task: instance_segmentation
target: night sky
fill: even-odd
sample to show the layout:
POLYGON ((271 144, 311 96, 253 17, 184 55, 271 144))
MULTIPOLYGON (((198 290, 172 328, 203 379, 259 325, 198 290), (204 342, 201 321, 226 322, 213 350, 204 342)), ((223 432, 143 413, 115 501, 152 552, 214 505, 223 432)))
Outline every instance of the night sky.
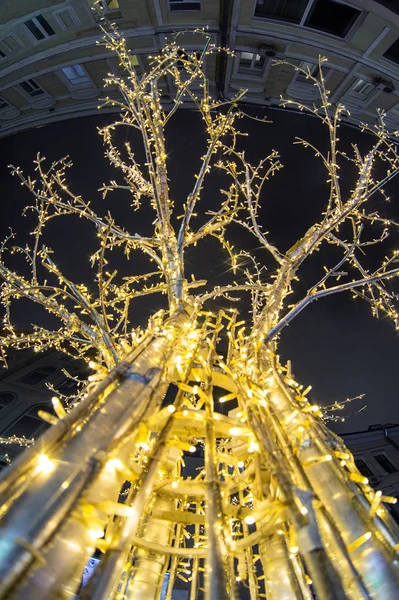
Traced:
MULTIPOLYGON (((346 413, 356 412, 367 404, 367 409, 346 418, 345 422, 334 427, 339 432, 362 430, 375 423, 399 423, 398 373, 399 369, 399 335, 387 319, 373 320, 368 305, 345 294, 324 299, 308 307, 283 333, 280 348, 281 360, 291 359, 294 374, 301 383, 314 386, 309 397, 314 403, 327 404, 364 393, 366 397, 351 404, 346 413)), ((116 221, 132 232, 148 234, 153 215, 147 207, 135 212, 129 205, 129 198, 119 193, 104 201, 96 190, 104 182, 118 176, 106 161, 97 128, 113 119, 112 115, 101 114, 93 117, 57 123, 14 135, 0 141, 1 237, 5 235, 9 226, 19 233, 18 241, 23 244, 27 239, 32 217, 21 219, 20 214, 29 197, 6 167, 11 163, 21 166, 27 174, 33 174, 32 162, 38 150, 51 161, 69 154, 74 163, 68 179, 74 192, 93 202, 93 207, 103 214, 111 208, 116 221)), ((266 114, 274 122, 262 125, 252 120, 239 120, 239 129, 250 134, 241 141, 253 163, 274 149, 278 150, 285 166, 265 187, 261 220, 272 241, 283 251, 291 247, 320 215, 328 196, 325 173, 311 152, 292 145, 295 136, 304 137, 324 150, 326 142, 325 132, 314 118, 269 108, 266 114)), ((167 128, 171 194, 177 206, 181 205, 193 185, 193 180, 206 140, 201 121, 192 111, 180 110, 167 128)), ((54 257, 66 275, 76 282, 90 282, 91 274, 88 256, 96 248, 94 227, 72 216, 55 220, 50 227, 47 243, 55 252, 54 257)), ((225 283, 229 277, 227 255, 220 251, 217 241, 200 243, 196 250, 189 252, 186 261, 187 274, 195 273, 196 279, 206 278, 211 282, 225 283)), ((322 264, 334 265, 335 254, 319 252, 304 269, 300 285, 302 293, 322 276, 322 264)), ((219 174, 209 176, 198 213, 217 208, 221 198, 219 187, 229 185, 219 174)), ((349 126, 342 126, 341 131, 342 148, 349 151, 351 142, 356 142, 363 151, 370 145, 370 137, 349 126)), ((125 275, 146 271, 145 260, 134 255, 129 262, 116 254, 112 264, 125 275)), ((387 205, 376 198, 373 202, 381 208, 381 213, 399 219, 399 181, 390 183, 391 204, 387 205)), ((165 303, 165 297, 152 301, 147 298, 137 302, 135 324, 144 324, 152 312, 165 303)), ((15 313, 22 327, 41 317, 37 309, 21 304, 21 309, 15 313)), ((233 227, 229 239, 238 250, 254 244, 242 229, 233 227)), ((341 172, 343 189, 348 191, 353 180, 352 166, 347 163, 341 172)), ((256 250, 258 258, 265 260, 272 274, 274 265, 261 250, 256 250)), ((129 138, 139 159, 142 154, 136 138, 129 138)), ((385 252, 395 245, 399 247, 399 237, 388 241, 385 252)), ((193 225, 201 226, 200 213, 193 225)), ((375 251, 370 260, 382 258, 375 251)))

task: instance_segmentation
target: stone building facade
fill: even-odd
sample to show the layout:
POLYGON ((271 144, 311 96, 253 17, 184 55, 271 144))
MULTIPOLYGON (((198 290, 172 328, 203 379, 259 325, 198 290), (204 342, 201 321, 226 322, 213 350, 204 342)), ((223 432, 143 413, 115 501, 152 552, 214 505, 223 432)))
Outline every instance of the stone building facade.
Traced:
MULTIPOLYGON (((309 66, 313 74, 318 76, 318 56, 326 56, 325 75, 333 103, 343 102, 350 111, 349 121, 375 121, 377 107, 386 110, 390 127, 399 127, 399 9, 396 0, 242 0, 108 0, 99 0, 109 19, 116 23, 127 39, 136 69, 141 72, 148 67, 148 56, 159 51, 173 33, 180 32, 179 42, 188 49, 200 49, 204 43, 203 36, 183 33, 198 28, 206 28, 213 44, 230 47, 236 56, 208 57, 205 67, 213 92, 227 98, 232 97, 238 89, 248 89, 247 102, 263 106, 277 106, 281 97, 311 103, 315 98, 315 87, 286 63, 273 66, 274 61, 286 60, 296 65, 309 66)), ((117 94, 116 90, 104 90, 103 80, 107 73, 119 70, 115 57, 100 43, 102 34, 98 15, 93 9, 94 0, 3 0, 0 7, 0 136, 59 120, 95 114, 101 96, 117 94)), ((171 81, 164 80, 164 100, 166 107, 173 91, 171 81)))
MULTIPOLYGON (((368 430, 364 431, 341 434, 341 436, 354 456, 358 468, 362 474, 368 478, 371 485, 375 488, 382 491, 383 495, 392 496, 399 498, 399 425, 395 424, 388 424, 384 425, 378 424, 370 426, 368 430)), ((399 507, 396 505, 392 505, 392 511, 399 522, 399 507)))
MULTIPOLYGON (((8 359, 8 368, 1 371, 0 376, 0 438, 8 438, 14 436, 18 438, 36 439, 50 426, 38 416, 39 409, 54 414, 51 399, 54 393, 48 386, 49 383, 58 391, 66 396, 74 393, 76 382, 67 376, 65 371, 78 378, 83 376, 83 368, 73 360, 69 360, 62 352, 50 351, 39 354, 29 350, 11 353, 8 359)), ((0 466, 4 466, 21 451, 21 446, 4 444, 0 443, 0 466)))

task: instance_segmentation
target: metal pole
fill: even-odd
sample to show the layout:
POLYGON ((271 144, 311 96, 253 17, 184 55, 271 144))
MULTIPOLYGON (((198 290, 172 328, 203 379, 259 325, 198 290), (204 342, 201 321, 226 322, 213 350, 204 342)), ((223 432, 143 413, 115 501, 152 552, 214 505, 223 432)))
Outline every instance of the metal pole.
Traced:
MULTIPOLYGON (((54 572, 40 565, 51 548, 48 543, 60 528, 68 514, 75 509, 83 493, 95 480, 100 471, 107 467, 108 449, 134 429, 147 405, 150 398, 159 385, 164 367, 181 324, 187 319, 180 314, 169 326, 166 333, 153 340, 122 375, 120 385, 108 395, 86 422, 76 429, 75 434, 55 456, 46 457, 44 465, 40 462, 32 473, 25 491, 12 504, 0 524, 0 598, 4 598, 15 585, 20 589, 23 598, 24 588, 31 591, 29 584, 31 574, 26 571, 32 564, 42 572, 37 575, 41 588, 41 599, 54 597, 55 589, 64 585, 63 565, 65 558, 57 565, 58 575, 54 572)), ((70 530, 72 537, 67 535, 69 542, 77 544, 85 550, 76 550, 76 569, 82 571, 93 546, 94 539, 86 519, 82 519, 80 528, 78 523, 70 530)), ((112 499, 115 493, 113 478, 102 492, 112 499)))

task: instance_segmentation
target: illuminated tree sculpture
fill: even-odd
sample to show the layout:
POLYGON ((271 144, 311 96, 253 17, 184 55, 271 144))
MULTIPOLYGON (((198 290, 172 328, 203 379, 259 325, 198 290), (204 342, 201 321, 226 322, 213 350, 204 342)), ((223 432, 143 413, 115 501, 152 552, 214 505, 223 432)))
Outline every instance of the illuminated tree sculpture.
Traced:
POLYGON ((371 271, 364 261, 368 246, 382 242, 397 224, 377 214, 369 201, 399 169, 399 161, 383 123, 365 129, 374 135, 369 151, 363 157, 355 146, 352 158, 338 150, 338 128, 344 107, 330 105, 323 80, 304 71, 321 93, 319 105, 305 109, 324 123, 331 143, 328 154, 313 148, 326 170, 330 189, 319 218, 287 253, 272 244, 258 220, 263 184, 282 166, 275 150, 254 167, 238 146, 241 92, 231 101, 212 99, 202 65, 219 51, 207 41, 202 52, 187 52, 173 41, 151 60, 151 70, 138 77, 123 39, 111 26, 106 33, 106 46, 119 56, 122 76, 110 75, 106 84, 120 89, 122 99, 106 101, 121 108, 120 120, 101 129, 109 160, 122 173, 122 183, 112 182, 101 187, 103 195, 123 189, 136 209, 147 202, 155 213, 152 235, 145 237, 117 224, 111 215, 101 219, 86 200, 74 194, 66 183, 67 158, 49 165, 38 155, 35 180, 13 167, 13 172, 33 194, 37 224, 28 245, 15 248, 11 236, 1 247, 2 299, 6 309, 3 354, 10 348, 57 349, 88 361, 93 373, 74 399, 53 398, 56 417, 43 415, 54 426, 6 469, 1 481, 0 598, 39 599, 71 598, 78 588, 85 565, 96 548, 103 552, 99 568, 81 594, 81 598, 145 600, 158 599, 167 580, 166 598, 171 599, 177 579, 185 580, 191 599, 265 598, 269 600, 312 599, 313 590, 320 599, 398 598, 398 530, 384 504, 395 500, 374 491, 357 469, 342 440, 326 428, 320 408, 311 404, 287 365, 280 364, 276 350, 280 331, 308 304, 327 295, 347 291, 370 302, 374 315, 383 313, 399 324, 390 280, 399 273, 396 251, 371 271), (181 103, 188 99, 197 106, 207 131, 207 148, 176 229, 171 218, 176 210, 169 194, 165 128, 181 103), (43 240, 48 222, 72 214, 94 224, 100 248, 92 257, 97 289, 70 281, 61 271, 43 240), (185 269, 185 252, 209 235, 217 239, 231 260, 233 276, 239 270, 241 279, 206 290, 185 269), (328 243, 340 257, 294 306, 289 304, 304 261, 328 243), (51 330, 38 326, 26 334, 14 329, 10 311, 19 297, 42 306, 58 320, 59 327, 51 330), (205 178, 216 167, 231 180, 205 224, 195 229, 192 217, 201 206, 205 178), (134 329, 129 321, 135 298, 158 293, 168 295, 165 310, 155 313, 145 330, 134 329), (146 272, 119 279, 112 267, 112 251, 119 249, 129 255, 140 250, 154 266, 146 272), (249 251, 235 251, 227 237, 232 225, 244 227, 274 264, 271 275, 249 251), (119 149, 114 137, 123 127, 136 129, 142 137, 146 163, 139 165, 129 144, 119 149), (348 195, 340 191, 339 162, 352 159, 358 174, 348 195), (9 251, 23 253, 31 270, 29 277, 7 267, 9 251), (244 324, 231 306, 243 294, 252 299, 251 320, 244 324), (160 103, 164 78, 173 79, 177 96, 167 112, 160 103), (183 461, 194 450, 204 457, 197 472, 183 461), (219 409, 222 402, 230 402, 228 415, 219 409), (240 270, 240 258, 245 258, 245 271, 240 270), (220 398, 213 387, 226 390, 220 398), (229 348, 221 354, 220 340, 229 348), (210 312, 209 305, 225 307, 210 312))

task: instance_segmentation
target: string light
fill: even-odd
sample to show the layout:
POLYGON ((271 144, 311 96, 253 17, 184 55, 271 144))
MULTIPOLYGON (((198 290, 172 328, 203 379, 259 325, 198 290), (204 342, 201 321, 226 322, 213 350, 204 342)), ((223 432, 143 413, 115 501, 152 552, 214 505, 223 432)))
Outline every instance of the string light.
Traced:
POLYGON ((44 454, 40 454, 37 458, 37 471, 38 471, 44 474, 49 474, 53 471, 55 467, 54 463, 48 456, 44 454))
MULTIPOLYGON (((204 39, 203 49, 192 51, 177 44, 188 36, 187 31, 172 36, 157 55, 146 58, 148 69, 141 76, 125 41, 113 25, 103 23, 106 49, 119 59, 120 73, 109 74, 104 84, 111 90, 103 104, 121 109, 120 118, 100 129, 108 159, 124 180, 105 182, 99 190, 105 199, 114 192, 127 192, 134 210, 151 209, 154 218, 147 238, 118 224, 111 212, 104 217, 69 187, 66 175, 73 163, 67 158, 48 164, 39 153, 35 162, 35 177, 25 175, 18 166, 11 171, 34 197, 30 207, 37 220, 27 245, 17 246, 14 232, 5 241, 0 251, 1 300, 5 308, 1 346, 4 360, 9 351, 31 348, 38 353, 52 348, 84 361, 92 372, 85 381, 74 378, 78 391, 69 398, 53 390, 54 415, 41 411, 42 418, 55 425, 48 447, 57 460, 35 450, 18 480, 3 478, 11 507, 32 485, 40 494, 42 481, 69 474, 59 486, 61 512, 51 514, 51 546, 63 557, 63 531, 87 534, 70 542, 82 550, 73 554, 74 573, 82 572, 93 545, 105 553, 104 570, 114 589, 126 589, 135 600, 135 581, 147 581, 153 598, 161 595, 163 574, 168 567, 170 598, 176 577, 191 585, 193 598, 201 587, 203 570, 208 593, 219 576, 231 596, 231 580, 249 587, 251 597, 269 595, 265 581, 273 571, 273 561, 278 557, 278 581, 287 581, 293 598, 299 589, 310 598, 309 549, 315 542, 325 565, 331 558, 330 548, 346 546, 351 570, 373 598, 381 594, 366 553, 354 551, 367 543, 382 566, 390 584, 394 532, 383 504, 397 501, 372 490, 339 438, 329 432, 324 423, 346 407, 348 399, 324 408, 310 401, 311 387, 298 384, 289 364, 282 365, 277 353, 279 334, 309 304, 330 294, 347 291, 370 302, 373 316, 386 315, 398 328, 397 297, 385 283, 399 274, 395 249, 371 272, 364 257, 368 246, 381 243, 398 224, 378 214, 369 200, 399 170, 399 159, 380 112, 380 124, 362 128, 375 137, 364 157, 355 147, 352 158, 340 151, 338 130, 344 107, 331 105, 323 77, 323 58, 316 78, 308 68, 295 67, 320 91, 320 105, 311 107, 290 100, 283 102, 313 115, 325 125, 330 145, 326 154, 301 138, 296 142, 313 151, 326 170, 329 193, 318 220, 287 251, 272 243, 259 218, 264 184, 284 166, 275 150, 254 166, 241 148, 238 123, 246 116, 240 107, 243 91, 228 99, 213 98, 203 67, 222 51, 213 45, 211 33, 195 30, 193 39, 204 39), (166 134, 168 123, 186 98, 197 108, 206 129, 206 147, 181 215, 170 194, 166 134), (96 274, 90 284, 73 282, 65 275, 45 242, 49 221, 77 216, 94 226, 97 246, 89 261, 96 274), (227 261, 229 282, 212 286, 187 272, 186 254, 205 238, 217 240, 227 261), (303 262, 329 244, 341 255, 336 264, 320 267, 321 274, 302 298, 289 305, 303 262), (54 331, 36 324, 30 332, 20 332, 13 323, 12 308, 21 298, 40 305, 59 322, 54 331), (218 168, 229 182, 200 226, 195 219, 201 206, 208 175, 218 168), (156 312, 144 328, 133 326, 135 299, 156 294, 165 299, 165 308, 156 312), (152 268, 146 272, 122 276, 112 265, 113 251, 122 251, 132 265, 131 255, 143 254, 152 268), (235 247, 228 238, 233 225, 244 229, 268 257, 262 264, 257 253, 235 247), (121 150, 115 131, 137 129, 144 145, 145 162, 140 165, 128 140, 121 150), (351 160, 358 174, 349 193, 342 191, 339 177, 340 159, 351 160), (251 318, 242 320, 233 304, 247 294, 251 300, 251 318), (8 265, 7 250, 26 259, 29 275, 8 265), (62 495, 75 494, 75 474, 85 480, 80 497, 62 504, 62 495), (67 451, 80 443, 88 451, 72 464, 67 451), (167 109, 163 103, 164 81, 177 92, 167 109), (232 409, 219 413, 214 387, 224 390, 218 402, 232 409), (120 402, 128 397, 123 414, 113 421, 120 402), (166 386, 174 385, 174 400, 165 399, 166 386), (363 535, 351 530, 361 519, 363 535), (335 527, 318 528, 327 518, 335 527), (258 521, 256 536, 248 529, 258 521), (65 516, 64 505, 76 507, 65 516), (90 435, 103 434, 92 444, 90 435)), ((65 590, 63 565, 49 565, 40 557, 37 569, 54 568, 51 578, 65 590)), ((35 441, 13 436, 1 442, 31 446, 35 441)), ((353 595, 352 583, 343 576, 341 597, 353 595)), ((29 552, 49 543, 44 537, 33 540, 29 552)), ((49 512, 57 504, 43 492, 43 504, 49 512)), ((327 568, 315 578, 315 593, 319 581, 329 577, 327 568)), ((18 539, 31 539, 31 530, 18 539)), ((235 55, 223 49, 229 61, 235 55)))

